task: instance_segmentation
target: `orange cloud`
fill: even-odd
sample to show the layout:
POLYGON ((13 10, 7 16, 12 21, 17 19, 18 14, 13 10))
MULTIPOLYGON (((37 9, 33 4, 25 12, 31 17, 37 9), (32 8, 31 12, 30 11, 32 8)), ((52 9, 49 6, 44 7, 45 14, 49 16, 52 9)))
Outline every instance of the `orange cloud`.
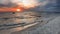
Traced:
POLYGON ((19 12, 23 11, 25 9, 21 7, 19 8, 15 7, 15 8, 10 7, 12 8, 2 7, 4 8, 0 8, 0 12, 18 12, 17 9, 20 10, 19 12))

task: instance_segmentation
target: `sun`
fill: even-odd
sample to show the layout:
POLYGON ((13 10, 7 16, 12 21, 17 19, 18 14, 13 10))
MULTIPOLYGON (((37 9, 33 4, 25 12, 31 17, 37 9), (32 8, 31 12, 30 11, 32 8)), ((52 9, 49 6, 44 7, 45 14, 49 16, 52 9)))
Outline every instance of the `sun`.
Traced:
POLYGON ((18 12, 22 10, 18 9, 17 9, 18 12))

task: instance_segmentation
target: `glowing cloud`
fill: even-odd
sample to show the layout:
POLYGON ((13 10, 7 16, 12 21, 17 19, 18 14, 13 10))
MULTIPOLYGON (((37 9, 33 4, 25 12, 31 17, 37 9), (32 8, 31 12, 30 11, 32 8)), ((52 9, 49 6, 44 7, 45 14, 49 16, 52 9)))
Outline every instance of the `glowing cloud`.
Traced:
POLYGON ((11 2, 15 3, 16 3, 16 4, 25 8, 29 8, 34 7, 37 5, 37 1, 35 0, 15 0, 11 2))

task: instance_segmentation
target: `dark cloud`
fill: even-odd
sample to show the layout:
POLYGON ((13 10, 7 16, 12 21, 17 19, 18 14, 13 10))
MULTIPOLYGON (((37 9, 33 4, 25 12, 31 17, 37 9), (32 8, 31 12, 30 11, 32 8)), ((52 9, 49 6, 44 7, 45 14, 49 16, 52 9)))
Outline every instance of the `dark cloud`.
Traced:
POLYGON ((15 4, 10 3, 6 5, 2 4, 0 4, 0 7, 13 7, 17 5, 15 4))
POLYGON ((40 6, 40 5, 36 7, 33 9, 32 8, 30 9, 36 11, 40 11, 51 12, 60 12, 60 1, 59 3, 60 0, 48 0, 48 3, 44 5, 43 3, 43 6, 40 6))
POLYGON ((54 12, 60 12, 60 8, 59 6, 58 8, 59 4, 60 3, 56 2, 60 0, 50 0, 48 4, 43 7, 44 12, 45 11, 54 12))
POLYGON ((17 6, 14 2, 13 4, 10 0, 0 0, 0 7, 12 7, 17 6))

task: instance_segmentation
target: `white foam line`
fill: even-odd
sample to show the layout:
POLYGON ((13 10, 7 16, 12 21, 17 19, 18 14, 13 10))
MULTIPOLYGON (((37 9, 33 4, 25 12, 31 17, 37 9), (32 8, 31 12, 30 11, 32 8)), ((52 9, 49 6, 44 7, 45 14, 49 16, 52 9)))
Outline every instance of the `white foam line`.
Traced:
POLYGON ((23 29, 26 29, 27 28, 35 25, 39 23, 35 23, 31 24, 26 26, 25 25, 23 29))

